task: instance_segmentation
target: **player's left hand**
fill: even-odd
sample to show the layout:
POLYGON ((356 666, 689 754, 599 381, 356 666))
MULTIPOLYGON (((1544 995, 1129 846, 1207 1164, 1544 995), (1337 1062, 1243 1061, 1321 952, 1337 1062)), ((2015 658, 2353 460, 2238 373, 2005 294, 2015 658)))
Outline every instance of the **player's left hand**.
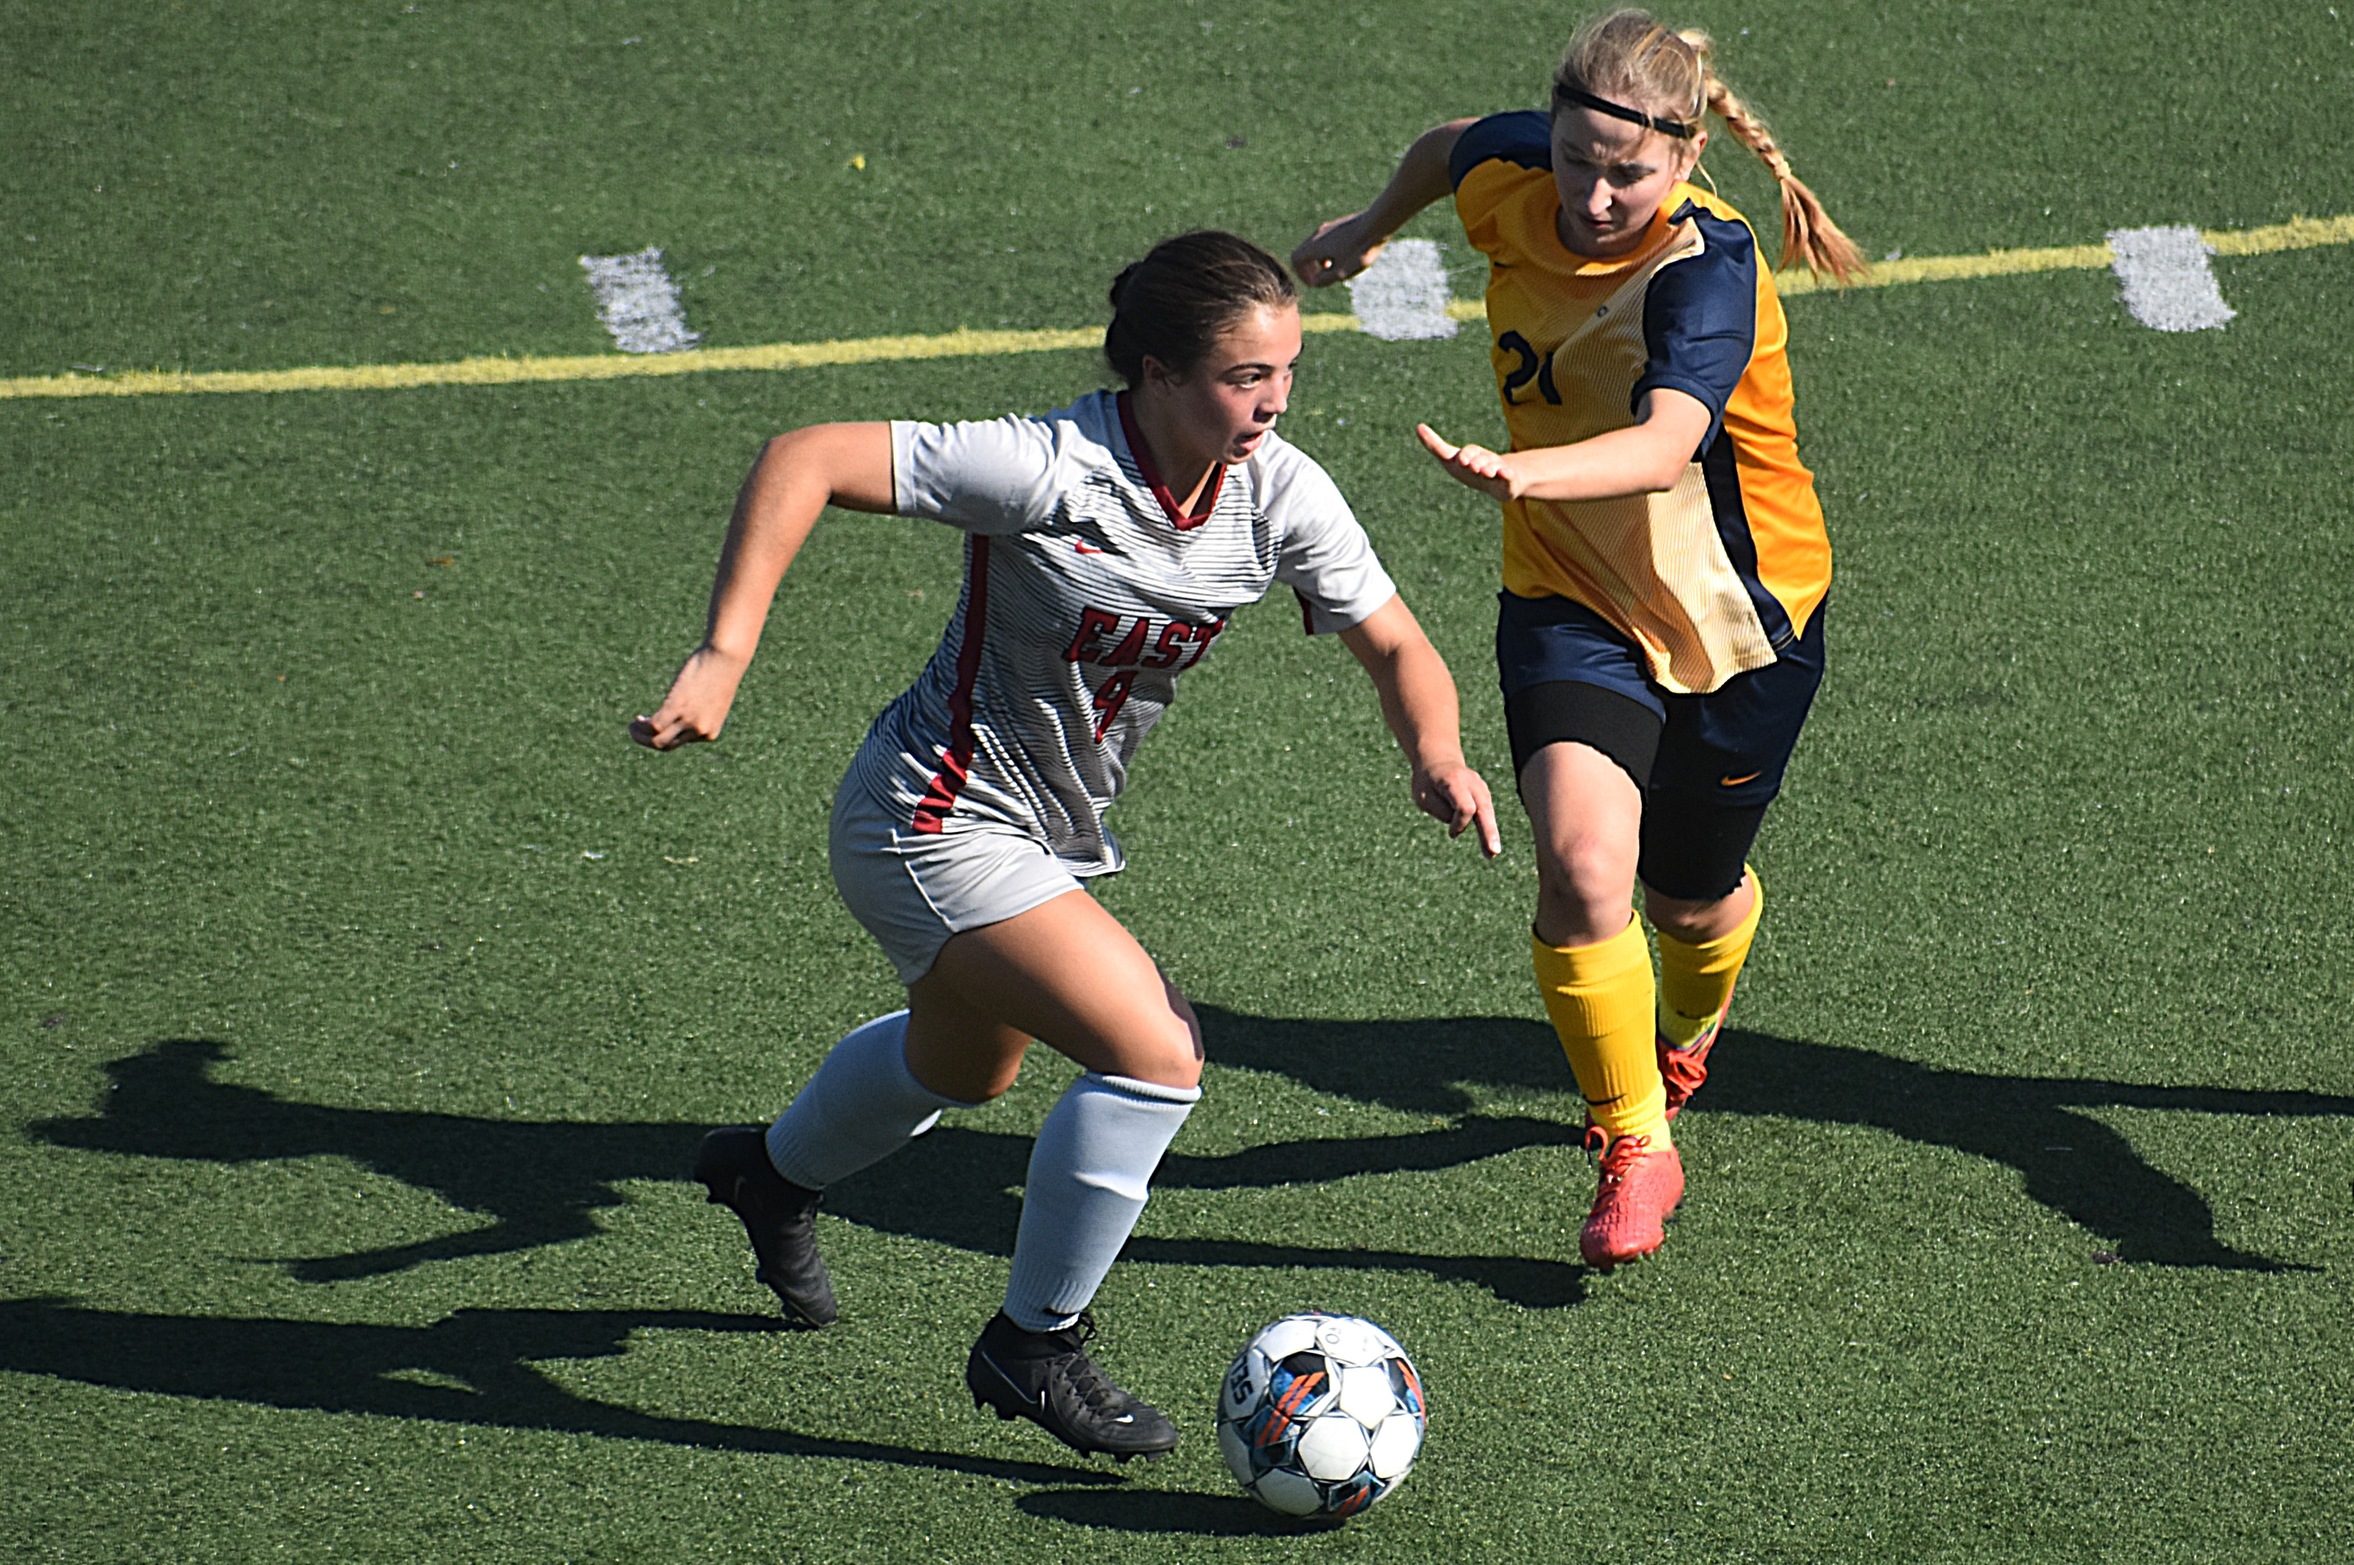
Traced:
POLYGON ((1514 499, 1515 489, 1509 457, 1478 445, 1453 446, 1426 424, 1417 424, 1416 432, 1423 445, 1452 477, 1499 500, 1514 499))
POLYGON ((1491 792, 1482 776, 1463 761, 1448 761, 1415 768, 1412 779, 1413 798, 1418 808, 1447 825, 1452 838, 1476 827, 1478 841, 1484 856, 1494 858, 1501 854, 1501 842, 1491 792))

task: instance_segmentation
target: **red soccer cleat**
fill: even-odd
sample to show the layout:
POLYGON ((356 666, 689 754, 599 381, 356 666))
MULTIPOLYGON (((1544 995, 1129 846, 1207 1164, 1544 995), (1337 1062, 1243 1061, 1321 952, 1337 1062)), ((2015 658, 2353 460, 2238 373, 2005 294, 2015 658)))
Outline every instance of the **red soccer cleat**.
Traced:
MULTIPOLYGON (((1679 1153, 1672 1144, 1654 1147, 1649 1136, 1622 1136, 1610 1142, 1601 1155, 1599 1183, 1595 1201, 1580 1234, 1580 1254, 1587 1264, 1605 1273, 1620 1264, 1651 1255, 1664 1241, 1664 1223, 1679 1204, 1685 1184, 1679 1153)), ((1604 1134, 1597 1127, 1588 1131, 1589 1149, 1600 1142, 1604 1134)))
POLYGON ((1729 995, 1725 1004, 1691 1046, 1677 1047, 1662 1034, 1655 1037, 1656 1057, 1666 1092, 1665 1114, 1671 1121, 1706 1081, 1708 1056, 1721 1033, 1731 1002, 1729 995))

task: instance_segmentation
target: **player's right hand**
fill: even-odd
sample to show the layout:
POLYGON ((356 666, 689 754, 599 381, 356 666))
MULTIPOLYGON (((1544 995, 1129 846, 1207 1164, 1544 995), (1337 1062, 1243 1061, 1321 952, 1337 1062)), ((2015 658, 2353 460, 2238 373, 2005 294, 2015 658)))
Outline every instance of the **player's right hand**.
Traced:
POLYGON ((630 739, 661 752, 689 743, 717 739, 722 729, 749 659, 728 656, 707 645, 693 653, 674 680, 665 700, 653 715, 639 715, 627 726, 630 739))
POLYGON ((1365 243, 1355 227, 1362 214, 1353 214, 1326 222, 1292 252, 1290 266, 1307 287, 1323 287, 1359 275, 1371 265, 1384 247, 1387 239, 1365 243))

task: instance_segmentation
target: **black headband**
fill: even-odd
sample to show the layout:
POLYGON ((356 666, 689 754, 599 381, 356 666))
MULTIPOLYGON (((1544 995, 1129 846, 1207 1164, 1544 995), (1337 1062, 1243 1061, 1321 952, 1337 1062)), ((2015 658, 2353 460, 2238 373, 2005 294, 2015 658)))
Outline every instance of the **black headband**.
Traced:
POLYGON ((1580 88, 1556 83, 1553 90, 1556 104, 1573 103, 1621 120, 1640 125, 1677 139, 1690 139, 1699 127, 1694 123, 1653 116, 1595 95, 1580 88))

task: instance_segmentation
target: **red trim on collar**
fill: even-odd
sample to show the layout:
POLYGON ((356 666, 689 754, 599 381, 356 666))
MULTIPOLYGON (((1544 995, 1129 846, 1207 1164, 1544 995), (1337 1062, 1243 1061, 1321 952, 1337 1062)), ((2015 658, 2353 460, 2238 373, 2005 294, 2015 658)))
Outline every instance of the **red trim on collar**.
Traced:
POLYGON ((1115 399, 1122 430, 1142 476, 1171 524, 1180 531, 1191 530, 1209 519, 1215 508, 1223 481, 1225 463, 1214 464, 1199 511, 1189 516, 1182 512, 1177 499, 1158 474, 1132 412, 1130 393, 1122 390, 1115 399))

